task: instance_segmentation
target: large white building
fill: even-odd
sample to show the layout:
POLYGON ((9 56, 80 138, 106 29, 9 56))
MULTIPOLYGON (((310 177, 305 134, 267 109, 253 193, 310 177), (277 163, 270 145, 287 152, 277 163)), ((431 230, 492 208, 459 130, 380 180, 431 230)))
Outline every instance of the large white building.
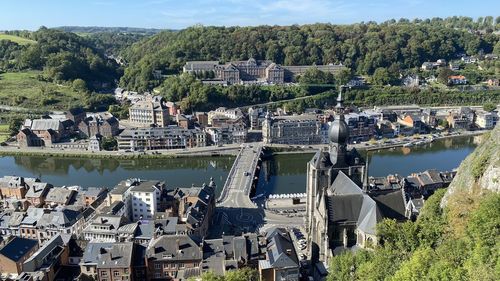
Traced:
POLYGON ((327 141, 326 137, 328 129, 328 124, 324 124, 319 121, 315 115, 280 116, 276 117, 272 117, 267 113, 266 118, 262 124, 263 143, 293 144, 306 145, 323 143, 327 141))
POLYGON ((150 127, 150 126, 163 127, 167 126, 169 123, 169 113, 168 109, 163 102, 162 98, 158 96, 153 96, 147 95, 144 99, 139 101, 132 105, 129 109, 129 117, 130 123, 137 126, 150 127))
POLYGON ((482 129, 491 129, 496 126, 497 117, 495 112, 491 112, 479 111, 476 114, 475 122, 476 126, 482 129))
POLYGON ((165 184, 160 182, 154 181, 142 181, 138 180, 131 188, 130 190, 131 206, 130 204, 132 219, 133 221, 142 220, 152 220, 158 208, 158 204, 164 185, 165 184))
POLYGON ((131 221, 137 221, 142 219, 147 220, 152 219, 158 208, 158 204, 160 200, 162 192, 165 186, 164 182, 152 181, 146 181, 139 179, 129 179, 119 183, 114 189, 110 191, 109 196, 108 204, 112 205, 118 202, 124 202, 125 216, 131 221))

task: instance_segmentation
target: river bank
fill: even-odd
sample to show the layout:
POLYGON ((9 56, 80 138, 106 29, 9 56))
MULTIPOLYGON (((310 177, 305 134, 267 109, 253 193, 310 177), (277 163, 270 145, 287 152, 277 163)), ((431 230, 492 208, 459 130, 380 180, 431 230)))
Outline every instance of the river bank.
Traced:
MULTIPOLYGON (((433 136, 433 134, 429 134, 414 136, 410 136, 406 138, 408 140, 400 139, 389 139, 384 141, 388 142, 383 144, 384 140, 380 140, 373 143, 369 141, 356 144, 350 144, 348 148, 355 148, 360 151, 373 151, 403 147, 406 145, 420 141, 424 144, 431 143, 428 141, 432 137, 434 141, 453 138, 458 138, 471 136, 478 136, 490 132, 490 130, 480 130, 476 131, 471 131, 457 132, 447 135, 433 136)), ((271 144, 266 146, 268 156, 276 155, 299 154, 306 153, 304 154, 315 153, 320 149, 328 146, 328 144, 311 145, 307 146, 287 145, 271 144)))
POLYGON ((239 146, 232 147, 219 147, 211 149, 195 150, 167 150, 159 151, 137 152, 104 151, 95 151, 97 152, 82 150, 68 150, 45 148, 36 148, 20 149, 16 147, 0 147, 0 156, 45 156, 50 157, 73 158, 102 159, 121 159, 125 160, 130 159, 160 159, 181 158, 204 157, 231 156, 236 156, 239 150, 239 146))

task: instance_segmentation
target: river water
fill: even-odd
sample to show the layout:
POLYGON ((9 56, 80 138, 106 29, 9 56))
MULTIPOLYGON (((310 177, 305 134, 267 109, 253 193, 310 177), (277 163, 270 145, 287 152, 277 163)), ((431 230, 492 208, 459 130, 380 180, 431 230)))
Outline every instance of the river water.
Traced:
MULTIPOLYGON (((165 180, 168 187, 186 187, 208 183, 212 176, 218 187, 222 187, 235 157, 212 157, 161 159, 138 159, 130 160, 66 158, 30 156, 6 156, 0 158, 0 177, 6 175, 15 175, 29 177, 37 177, 56 186, 64 186, 79 185, 84 187, 95 186, 112 187, 122 180, 133 177, 148 179, 165 180)), ((464 158, 476 147, 479 137, 463 137, 459 138, 439 140, 421 147, 401 148, 364 153, 369 162, 369 174, 373 176, 384 176, 391 173, 395 173, 405 176, 413 172, 423 171, 427 169, 450 170, 457 167, 464 158)), ((275 156, 271 159, 264 161, 262 167, 257 188, 257 193, 275 194, 305 192, 306 179, 305 175, 307 162, 311 159, 312 154, 288 154, 275 156)))
MULTIPOLYGON (((389 174, 398 174, 402 176, 407 176, 415 172, 420 172, 430 169, 435 169, 439 171, 449 171, 458 167, 463 159, 474 150, 477 145, 481 140, 481 136, 472 137, 464 137, 441 139, 425 145, 408 148, 401 147, 397 148, 366 152, 361 150, 360 152, 367 160, 369 169, 368 174, 375 177, 386 176, 389 174)), ((286 154, 273 156, 273 159, 264 162, 259 178, 256 194, 274 194, 303 193, 306 189, 306 172, 307 162, 312 158, 313 154, 286 154)))

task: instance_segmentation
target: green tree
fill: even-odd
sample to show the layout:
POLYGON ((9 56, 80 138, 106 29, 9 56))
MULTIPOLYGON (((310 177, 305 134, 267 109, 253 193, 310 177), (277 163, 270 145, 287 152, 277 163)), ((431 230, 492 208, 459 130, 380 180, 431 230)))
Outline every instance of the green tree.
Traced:
POLYGON ((483 109, 488 112, 494 111, 497 107, 494 103, 488 102, 490 103, 487 103, 483 104, 483 109))
POLYGON ((87 93, 88 91, 87 85, 85 81, 83 79, 77 78, 79 79, 75 79, 72 83, 72 88, 76 91, 82 93, 87 93))
POLYGON ((379 85, 381 86, 389 84, 391 81, 392 80, 388 70, 385 68, 380 67, 378 68, 377 68, 371 78, 372 83, 375 85, 379 85))
POLYGON ((23 119, 19 117, 15 116, 16 117, 11 117, 8 123, 9 127, 9 132, 11 136, 12 136, 16 135, 19 131, 21 126, 23 123, 23 119))
POLYGON ((437 76, 439 82, 446 85, 448 84, 448 78, 454 74, 453 71, 448 68, 441 68, 439 71, 438 76, 438 78, 437 76))
POLYGON ((352 71, 350 68, 344 68, 339 71, 336 77, 337 80, 340 85, 345 85, 353 78, 352 71))
POLYGON ((117 140, 116 139, 111 137, 112 138, 103 138, 101 144, 103 149, 107 151, 112 151, 117 150, 118 146, 117 140))

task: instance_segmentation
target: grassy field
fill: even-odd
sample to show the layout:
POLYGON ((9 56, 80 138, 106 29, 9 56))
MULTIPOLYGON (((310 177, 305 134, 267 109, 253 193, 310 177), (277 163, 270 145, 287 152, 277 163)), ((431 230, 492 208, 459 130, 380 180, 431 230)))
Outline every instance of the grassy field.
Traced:
POLYGON ((9 126, 6 124, 0 124, 0 143, 1 143, 7 140, 9 136, 9 126))
POLYGON ((58 85, 49 82, 41 81, 36 78, 42 73, 38 71, 29 71, 27 72, 12 72, 0 74, 0 104, 4 105, 24 107, 30 109, 66 109, 71 105, 79 104, 79 100, 81 100, 81 95, 70 88, 70 87, 58 85))
POLYGON ((25 45, 34 44, 37 42, 32 40, 17 36, 0 33, 0 40, 7 40, 12 41, 20 45, 25 45))

